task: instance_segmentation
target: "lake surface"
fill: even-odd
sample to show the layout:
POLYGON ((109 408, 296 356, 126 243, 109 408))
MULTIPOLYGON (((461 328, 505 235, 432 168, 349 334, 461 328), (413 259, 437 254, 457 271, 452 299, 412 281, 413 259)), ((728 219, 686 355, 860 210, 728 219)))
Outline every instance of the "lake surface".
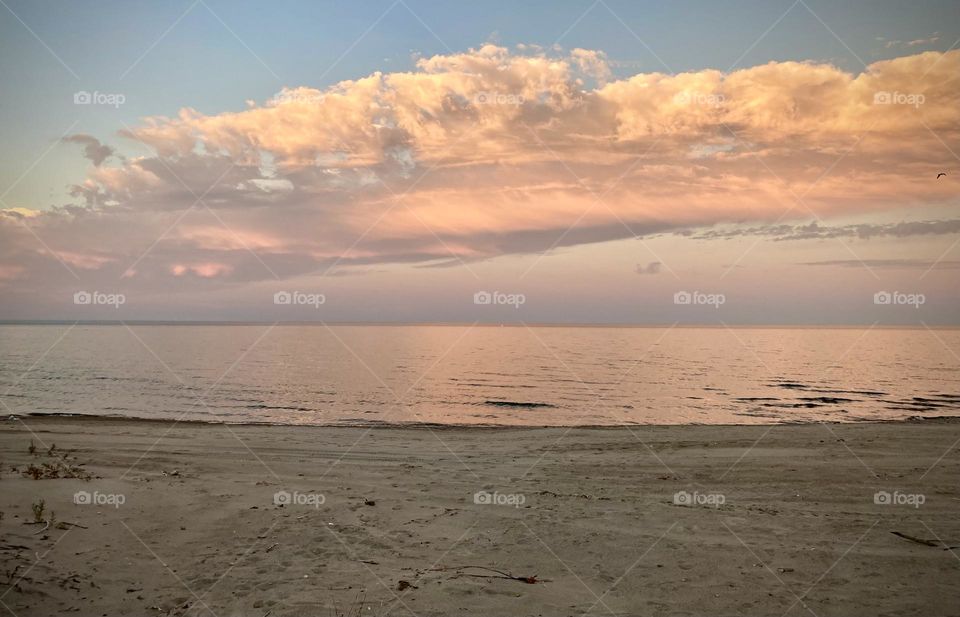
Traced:
POLYGON ((734 424, 893 420, 917 416, 960 416, 960 330, 709 328, 665 328, 265 325, 8 325, 0 326, 0 389, 3 414, 58 413, 110 415, 239 423, 336 424, 420 423, 518 425, 734 424))

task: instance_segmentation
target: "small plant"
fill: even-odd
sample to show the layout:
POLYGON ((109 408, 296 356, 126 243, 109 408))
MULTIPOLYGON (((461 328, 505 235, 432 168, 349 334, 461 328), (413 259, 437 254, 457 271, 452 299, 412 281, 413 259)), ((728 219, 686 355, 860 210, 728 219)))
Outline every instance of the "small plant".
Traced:
POLYGON ((36 447, 32 439, 31 440, 28 449, 28 453, 31 455, 36 455, 36 447))
POLYGON ((45 512, 45 500, 41 499, 31 505, 34 518, 34 523, 43 523, 45 520, 44 516, 45 512))
POLYGON ((31 464, 27 469, 22 472, 23 477, 29 477, 35 480, 64 478, 88 480, 92 478, 91 474, 80 467, 75 465, 69 466, 59 461, 52 463, 43 463, 39 466, 31 464))
POLYGON ((5 570, 4 574, 6 575, 7 579, 6 585, 12 585, 15 577, 18 571, 22 565, 18 564, 10 570, 5 570))
POLYGON ((52 444, 48 450, 47 453, 48 456, 56 456, 56 444, 52 444))

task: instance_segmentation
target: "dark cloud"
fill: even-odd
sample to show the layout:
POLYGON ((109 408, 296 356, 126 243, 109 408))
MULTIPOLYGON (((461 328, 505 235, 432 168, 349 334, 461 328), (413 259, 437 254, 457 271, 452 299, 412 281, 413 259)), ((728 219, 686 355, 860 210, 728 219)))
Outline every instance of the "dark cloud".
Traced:
POLYGON ((651 275, 660 274, 662 265, 661 262, 651 262, 644 266, 638 263, 635 270, 637 274, 646 275, 651 275))
POLYGON ((920 269, 924 270, 939 269, 955 269, 960 268, 960 261, 937 261, 910 259, 866 259, 862 260, 853 259, 849 260, 830 260, 802 262, 797 265, 812 266, 827 266, 859 268, 865 266, 872 268, 905 269, 920 269))
POLYGON ((114 154, 114 149, 106 145, 102 144, 99 140, 92 136, 84 134, 75 134, 63 138, 62 141, 66 143, 75 143, 83 146, 83 155, 98 167, 109 157, 114 154))
POLYGON ((814 222, 802 225, 771 225, 724 229, 713 229, 697 233, 685 230, 676 234, 700 240, 731 239, 742 237, 767 237, 775 241, 786 241, 839 238, 851 238, 868 239, 878 237, 901 237, 952 234, 960 233, 960 219, 951 219, 878 224, 860 224, 837 226, 829 226, 814 222))

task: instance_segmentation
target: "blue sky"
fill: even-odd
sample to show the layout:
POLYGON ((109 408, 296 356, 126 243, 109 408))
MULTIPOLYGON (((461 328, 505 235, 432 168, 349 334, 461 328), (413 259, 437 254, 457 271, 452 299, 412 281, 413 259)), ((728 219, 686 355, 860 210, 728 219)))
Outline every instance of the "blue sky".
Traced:
MULTIPOLYGON (((911 2, 620 2, 301 2, 0 0, 0 290, 5 298, 0 318, 70 318, 78 308, 64 302, 78 290, 122 291, 130 297, 124 317, 145 319, 274 319, 277 290, 321 290, 331 298, 323 315, 330 320, 443 321, 498 320, 669 323, 677 316, 673 296, 680 291, 725 292, 725 307, 691 307, 682 319, 739 323, 951 323, 960 315, 957 181, 960 7, 955 1, 911 2), (469 299, 480 290, 527 293, 524 312, 477 307, 469 299), (924 307, 876 307, 872 295, 885 290, 927 294, 924 307), (78 91, 123 96, 121 106, 73 104, 78 91)), ((114 318, 120 314, 83 309, 83 318, 114 318)), ((313 319, 317 312, 286 312, 284 318, 313 319)))

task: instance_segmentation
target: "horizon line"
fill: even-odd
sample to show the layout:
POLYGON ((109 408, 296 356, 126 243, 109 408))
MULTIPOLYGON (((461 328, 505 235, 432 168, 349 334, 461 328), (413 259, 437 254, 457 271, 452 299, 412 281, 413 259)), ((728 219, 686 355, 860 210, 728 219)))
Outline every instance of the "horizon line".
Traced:
POLYGON ((524 322, 412 321, 309 321, 283 320, 274 321, 262 320, 67 320, 63 319, 35 320, 0 319, 0 326, 15 325, 90 325, 97 326, 120 325, 201 326, 234 326, 257 325, 290 326, 379 326, 400 327, 423 326, 448 327, 492 327, 595 328, 641 328, 658 329, 669 328, 714 329, 744 328, 763 329, 895 329, 901 330, 944 329, 960 329, 960 324, 881 324, 875 323, 851 324, 772 323, 768 324, 746 323, 703 323, 699 322, 681 323, 607 323, 585 322, 524 322))

